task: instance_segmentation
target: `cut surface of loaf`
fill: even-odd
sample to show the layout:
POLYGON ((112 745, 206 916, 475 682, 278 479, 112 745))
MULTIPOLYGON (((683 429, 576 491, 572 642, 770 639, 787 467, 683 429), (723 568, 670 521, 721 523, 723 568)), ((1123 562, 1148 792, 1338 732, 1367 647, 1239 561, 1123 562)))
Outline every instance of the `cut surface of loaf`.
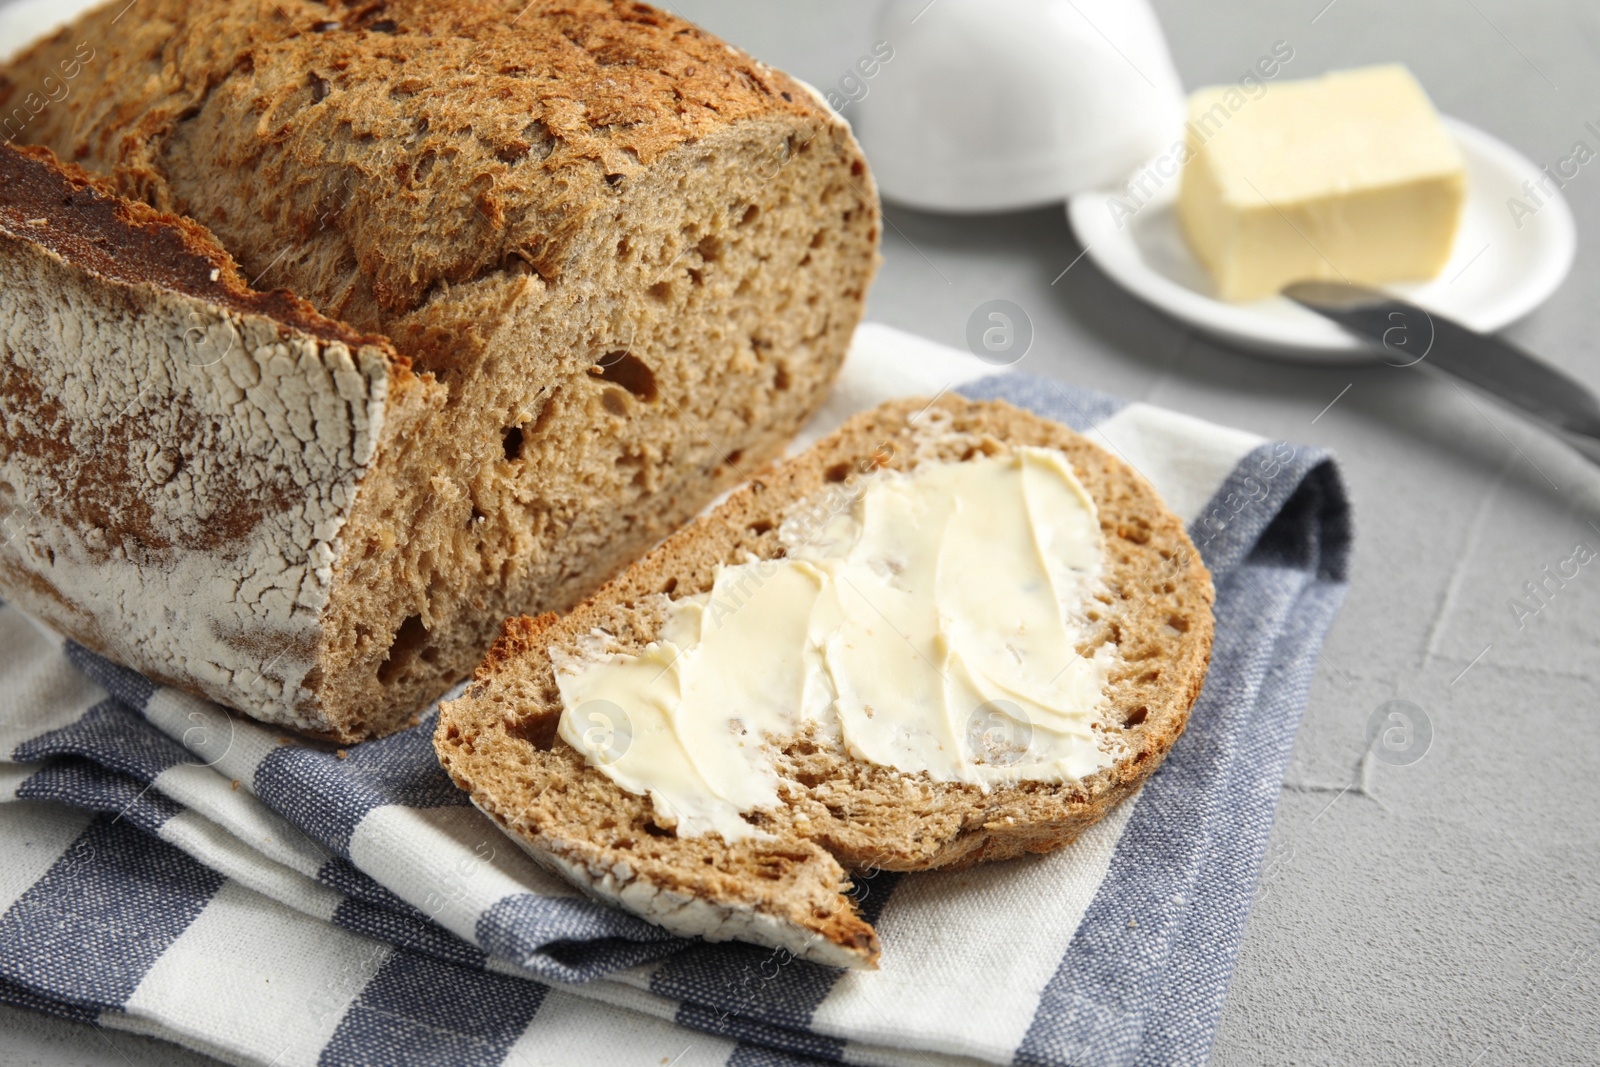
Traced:
POLYGON ((1138 474, 1077 433, 1006 404, 947 398, 893 402, 856 417, 806 453, 771 468, 624 572, 568 614, 511 619, 462 698, 443 704, 434 741, 443 765, 462 789, 537 859, 587 890, 680 933, 776 945, 813 960, 839 966, 874 966, 880 951, 876 936, 845 894, 852 871, 915 871, 1004 859, 1067 845, 1152 774, 1184 728, 1208 666, 1213 630, 1211 580, 1179 521, 1138 474), (556 733, 564 709, 556 680, 556 662, 577 654, 601 631, 609 648, 636 653, 658 637, 668 600, 707 592, 719 565, 780 557, 782 523, 865 471, 914 469, 919 462, 959 462, 1024 446, 1061 450, 1096 505, 1105 546, 1103 584, 1086 614, 1091 626, 1079 655, 1110 641, 1118 651, 1106 691, 1105 725, 1125 754, 1112 765, 1076 782, 1015 781, 990 788, 906 773, 853 758, 812 730, 773 740, 781 804, 744 816, 762 834, 727 842, 719 835, 683 836, 661 823, 650 798, 624 791, 556 733))
MULTIPOLYGON (((257 286, 287 286, 353 336, 381 335, 387 364, 415 384, 416 410, 396 421, 313 538, 250 550, 245 517, 174 543, 77 507, 56 459, 16 472, 20 496, 53 500, 42 518, 105 547, 71 553, 9 553, 0 574, 6 593, 71 636, 134 667, 268 720, 349 741, 396 728, 473 667, 507 615, 567 607, 776 453, 821 401, 843 358, 876 266, 879 211, 870 175, 846 125, 799 84, 680 20, 637 3, 395 0, 383 5, 261 0, 147 0, 132 19, 115 3, 87 14, 0 70, 0 116, 23 115, 9 135, 47 147, 106 179, 106 190, 202 224, 257 286), (141 560, 148 618, 167 617, 166 629, 219 635, 182 657, 84 576, 108 556, 141 560), (234 615, 199 612, 162 578, 209 560, 212 588, 248 600, 234 615), (72 69, 71 94, 37 113, 25 106, 30 87, 72 69), (319 576, 309 587, 291 576, 303 563, 319 576), (293 566, 260 568, 274 554, 293 566)), ((11 412, 85 373, 96 383, 119 372, 109 357, 90 366, 55 330, 20 334, 31 353, 0 399, 11 412)), ((109 412, 108 433, 160 452, 135 410, 109 412)), ((143 515, 164 489, 136 480, 108 507, 143 515)), ((142 310, 102 313, 96 328, 140 336, 142 310)), ((199 421, 184 386, 160 394, 179 420, 199 421)), ((313 417, 307 395, 282 393, 287 423, 313 417)), ((37 301, 7 288, 0 305, 13 322, 37 301)), ((67 305, 54 317, 72 330, 79 311, 67 305)), ((245 472, 245 486, 283 473, 245 472)), ((257 510, 290 506, 268 494, 257 510)))

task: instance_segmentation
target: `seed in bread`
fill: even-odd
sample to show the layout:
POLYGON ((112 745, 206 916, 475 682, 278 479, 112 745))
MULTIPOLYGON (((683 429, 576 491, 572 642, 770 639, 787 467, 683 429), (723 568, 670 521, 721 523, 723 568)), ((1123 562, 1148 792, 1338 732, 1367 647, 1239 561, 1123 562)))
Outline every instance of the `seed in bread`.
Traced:
POLYGON ((923 400, 896 402, 859 416, 811 450, 762 474, 709 515, 673 537, 569 614, 511 620, 463 697, 443 705, 435 740, 444 767, 476 803, 542 862, 591 892, 680 932, 755 941, 840 966, 873 966, 879 950, 875 934, 843 894, 850 873, 876 868, 905 871, 964 865, 1058 848, 1072 841, 1153 772, 1182 730, 1204 678, 1212 637, 1212 584, 1178 520, 1137 473, 1070 430, 1005 404, 945 398, 925 410, 923 400), (1090 656, 1107 644, 1116 646, 1102 715, 1121 755, 1110 765, 1075 781, 953 782, 851 758, 826 732, 811 729, 772 741, 781 804, 744 815, 758 833, 729 840, 716 833, 677 833, 649 797, 624 790, 558 732, 564 711, 556 665, 566 656, 583 656, 599 632, 610 650, 637 655, 660 637, 668 600, 706 593, 722 564, 780 557, 783 522, 857 471, 969 460, 1027 446, 1060 451, 1094 501, 1105 546, 1102 585, 1084 614, 1089 628, 1075 651, 1090 656))

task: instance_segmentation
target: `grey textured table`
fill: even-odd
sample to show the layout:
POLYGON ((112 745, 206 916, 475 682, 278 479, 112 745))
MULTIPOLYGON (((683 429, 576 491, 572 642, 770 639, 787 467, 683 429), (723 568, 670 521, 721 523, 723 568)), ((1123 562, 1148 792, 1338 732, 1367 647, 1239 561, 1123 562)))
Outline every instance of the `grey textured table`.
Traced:
MULTIPOLYGON (((1311 368, 1266 362, 1221 348, 1137 303, 1084 261, 1051 284, 1080 251, 1059 210, 956 220, 891 209, 870 317, 960 347, 968 314, 982 301, 1003 296, 1025 308, 1037 332, 1023 368, 1243 427, 1271 438, 1327 445, 1340 453, 1358 511, 1355 585, 1325 650, 1280 806, 1271 845, 1212 1055, 1214 1064, 1398 1063, 1468 1065, 1600 1062, 1600 558, 1582 567, 1534 614, 1511 606, 1583 543, 1600 553, 1600 472, 1491 405, 1423 374, 1388 368, 1311 368), (1398 697, 1422 707, 1434 733, 1425 757, 1406 767, 1365 760, 1367 720, 1382 703, 1398 697)), ((1203 4, 1156 0, 1186 85, 1232 80, 1278 39, 1295 46, 1287 76, 1398 58, 1415 70, 1441 109, 1489 131, 1540 163, 1555 163, 1600 119, 1600 9, 1591 4, 1489 0, 1228 0, 1203 4)), ((874 3, 834 0, 792 7, 767 0, 675 0, 665 5, 821 87, 834 83, 871 42, 874 3)), ((1585 167, 1565 191, 1581 228, 1577 266, 1563 290, 1509 335, 1573 373, 1599 384, 1600 167, 1585 167)), ((0 1062, 103 1065, 208 1062, 156 1043, 0 1010, 0 1062)))

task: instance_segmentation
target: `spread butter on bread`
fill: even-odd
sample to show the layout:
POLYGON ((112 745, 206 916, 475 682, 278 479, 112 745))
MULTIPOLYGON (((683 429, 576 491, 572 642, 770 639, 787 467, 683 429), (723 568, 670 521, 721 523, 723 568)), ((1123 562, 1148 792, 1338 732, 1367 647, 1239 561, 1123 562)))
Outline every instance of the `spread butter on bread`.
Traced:
POLYGON ((535 858, 588 891, 682 934, 760 942, 833 966, 874 967, 881 946, 847 893, 852 873, 962 866, 1066 846, 1153 773, 1183 729, 1203 681, 1212 643, 1212 583, 1182 525, 1139 474, 1079 434, 1007 404, 949 398, 892 402, 856 417, 807 452, 767 470, 568 613, 510 620, 462 698, 443 704, 434 743, 450 776, 535 858))

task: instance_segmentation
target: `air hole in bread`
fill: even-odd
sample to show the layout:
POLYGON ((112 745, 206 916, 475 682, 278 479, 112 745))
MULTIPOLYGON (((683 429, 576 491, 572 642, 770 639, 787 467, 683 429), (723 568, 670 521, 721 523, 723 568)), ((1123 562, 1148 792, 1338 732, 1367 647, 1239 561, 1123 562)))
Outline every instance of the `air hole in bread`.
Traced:
POLYGON ((553 151, 558 140, 544 121, 535 119, 523 128, 521 137, 530 144, 529 157, 537 161, 547 159, 553 151))
POLYGON ((674 831, 661 826, 653 821, 645 822, 643 829, 648 834, 655 837, 663 837, 670 838, 676 836, 674 831))
POLYGON ((419 615, 411 615, 404 620, 395 635, 385 659, 378 669, 377 675, 380 685, 386 685, 405 670, 422 650, 427 640, 427 630, 419 615))
POLYGON ((1140 705, 1129 712, 1124 719, 1124 725, 1130 727, 1139 725, 1145 722, 1148 715, 1148 706, 1140 705))
POLYGON ((648 365, 629 351, 608 352, 602 360, 590 368, 590 373, 601 380, 621 387, 642 401, 653 402, 659 396, 655 375, 648 365))
POLYGON ((630 243, 626 237, 619 239, 616 248, 616 254, 618 258, 626 258, 631 251, 631 247, 630 243))
POLYGON ((834 483, 844 482, 849 476, 852 470, 852 465, 848 462, 842 461, 829 466, 826 470, 824 475, 827 481, 834 483))
POLYGON ((778 391, 786 391, 790 388, 791 380, 789 373, 785 364, 780 361, 776 365, 773 381, 774 388, 778 391))
POLYGON ((678 578, 675 576, 668 579, 661 588, 660 592, 665 595, 671 595, 676 589, 679 583, 678 578))
POLYGON ((687 268, 687 273, 693 285, 698 286, 703 286, 704 282, 704 277, 703 272, 695 268, 687 268))
POLYGON ((760 213, 760 209, 757 205, 751 204, 744 211, 738 225, 742 227, 750 224, 756 220, 760 213))
POLYGON ((1189 620, 1184 616, 1174 614, 1168 617, 1167 623, 1172 629, 1182 633, 1188 632, 1190 625, 1189 620))
POLYGON ((764 535, 769 532, 774 528, 774 524, 768 520, 762 519, 750 524, 748 529, 757 536, 764 535))
POLYGON ((722 243, 721 239, 711 234, 707 234, 696 244, 696 250, 704 261, 709 263, 719 261, 722 251, 722 243))
POLYGON ((724 459, 725 464, 729 466, 736 466, 743 456, 743 451, 740 449, 736 449, 726 455, 724 459))
MULTIPOLYGON (((506 729, 507 735, 521 740, 538 750, 547 752, 553 749, 558 736, 559 714, 536 714, 523 717, 507 724, 506 729)), ((559 707, 559 694, 544 698, 544 704, 548 707, 559 707)))
POLYGON ((521 426, 513 426, 504 430, 502 434, 504 455, 508 461, 518 461, 521 457, 524 444, 524 434, 521 426))
POLYGON ((615 388, 608 388, 602 393, 601 400, 602 405, 608 413, 619 416, 626 416, 628 412, 628 404, 626 395, 622 390, 615 388))
POLYGON ((650 296, 655 299, 662 302, 666 302, 670 300, 672 296, 672 287, 670 281, 663 281, 650 286, 647 291, 650 296))

